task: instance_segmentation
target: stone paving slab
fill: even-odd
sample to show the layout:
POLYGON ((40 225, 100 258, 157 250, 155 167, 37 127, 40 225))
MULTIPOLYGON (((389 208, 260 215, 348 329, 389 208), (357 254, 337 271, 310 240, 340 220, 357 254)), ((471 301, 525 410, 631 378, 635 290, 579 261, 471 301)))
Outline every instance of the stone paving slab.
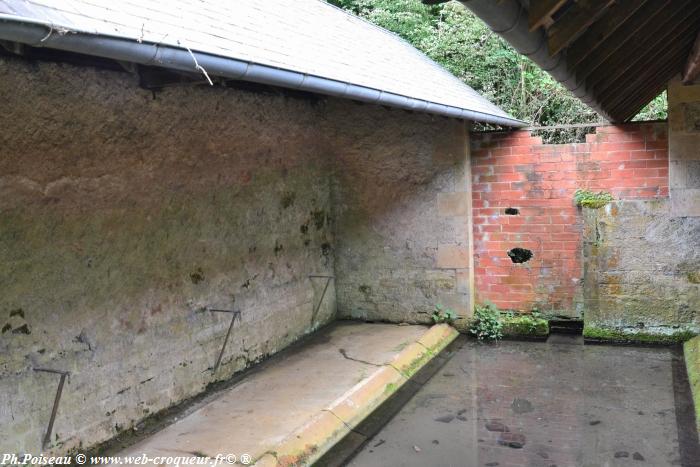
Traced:
POLYGON ((218 397, 171 425, 115 455, 122 456, 208 456, 213 458, 220 454, 235 454, 240 462, 241 454, 246 454, 259 465, 306 465, 317 459, 367 416, 441 349, 457 336, 457 332, 447 325, 425 326, 340 322, 323 330, 298 349, 270 362, 235 386, 222 392, 218 397))

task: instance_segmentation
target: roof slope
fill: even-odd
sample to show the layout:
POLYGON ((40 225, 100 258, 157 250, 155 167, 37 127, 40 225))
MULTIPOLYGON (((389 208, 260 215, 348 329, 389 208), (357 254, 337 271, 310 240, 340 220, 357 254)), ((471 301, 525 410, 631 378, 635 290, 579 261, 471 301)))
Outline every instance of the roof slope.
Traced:
MULTIPOLYGON (((209 56, 260 65, 271 71, 286 70, 305 77, 316 77, 337 82, 336 86, 349 83, 369 97, 363 100, 475 120, 517 126, 521 124, 399 37, 360 18, 351 15, 321 0, 237 0, 230 2, 209 0, 0 0, 0 38, 33 45, 76 50, 76 36, 84 42, 100 37, 116 38, 133 48, 137 45, 184 50, 189 57, 189 69, 195 71, 194 55, 211 75, 222 74, 215 67, 211 72, 204 63, 209 56), (14 23, 42 25, 46 37, 29 39, 14 23), (370 96, 385 94, 392 99, 385 102, 370 96)), ((93 41, 85 53, 108 56, 103 42, 93 41)), ((274 80, 256 79, 254 72, 239 78, 280 85, 274 80)), ((168 67, 174 64, 158 57, 150 64, 168 67)), ((331 91, 325 93, 357 98, 349 93, 331 91)), ((304 83, 287 86, 304 90, 304 83)), ((315 92, 325 92, 317 86, 315 92)))

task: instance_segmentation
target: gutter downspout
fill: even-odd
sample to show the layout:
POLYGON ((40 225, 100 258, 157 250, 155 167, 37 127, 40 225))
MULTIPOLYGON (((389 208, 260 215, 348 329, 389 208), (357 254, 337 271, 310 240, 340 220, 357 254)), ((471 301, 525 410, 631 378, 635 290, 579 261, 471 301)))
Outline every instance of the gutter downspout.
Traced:
POLYGON ((246 61, 239 60, 167 45, 142 42, 132 39, 72 31, 66 31, 41 21, 4 14, 0 14, 0 40, 17 42, 36 47, 46 47, 140 64, 198 73, 195 62, 210 75, 277 86, 409 110, 510 127, 526 127, 526 123, 517 119, 484 113, 414 98, 349 83, 246 61))
POLYGON ((484 22, 487 26, 513 46, 518 52, 527 57, 573 93, 576 97, 610 121, 615 121, 608 113, 601 108, 594 96, 588 92, 584 83, 578 83, 575 76, 568 69, 564 53, 560 53, 553 57, 549 56, 545 32, 540 28, 533 32, 529 31, 527 9, 517 0, 460 0, 465 6, 484 22))

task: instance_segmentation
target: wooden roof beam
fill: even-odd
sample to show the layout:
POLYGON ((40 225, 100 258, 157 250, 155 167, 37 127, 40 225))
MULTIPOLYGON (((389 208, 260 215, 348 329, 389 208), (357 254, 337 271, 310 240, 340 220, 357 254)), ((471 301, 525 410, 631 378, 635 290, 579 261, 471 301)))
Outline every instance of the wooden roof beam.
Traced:
POLYGON ((650 89, 642 99, 638 99, 634 104, 629 104, 625 107, 618 110, 619 113, 625 122, 626 121, 632 119, 657 96, 667 89, 667 84, 677 73, 677 69, 669 69, 669 70, 663 84, 650 89))
POLYGON ((614 3, 615 0, 578 0, 565 14, 548 29, 548 44, 550 56, 554 56, 567 47, 587 29, 590 25, 594 23, 607 8, 614 3))
POLYGON ((700 32, 699 30, 694 45, 688 57, 682 76, 682 82, 685 84, 689 84, 695 81, 700 75, 700 32))
POLYGON ((567 63, 569 68, 572 68, 603 44, 607 38, 611 36, 617 29, 624 25, 626 21, 632 17, 634 13, 647 3, 648 0, 620 0, 609 8, 607 12, 597 21, 590 26, 578 39, 571 44, 567 51, 567 63))
POLYGON ((625 106, 621 106, 616 112, 620 115, 620 121, 627 121, 633 118, 653 99, 666 89, 666 83, 662 85, 658 85, 648 89, 643 96, 635 100, 632 103, 628 102, 625 106))
POLYGON ((650 86, 642 92, 636 95, 636 99, 630 98, 616 107, 613 111, 621 121, 627 121, 635 116, 653 99, 666 89, 668 81, 679 72, 676 66, 669 66, 664 70, 660 76, 659 83, 653 86, 650 86))
POLYGON ((683 53, 690 45, 688 40, 678 43, 678 49, 672 47, 660 50, 647 60, 642 62, 619 80, 615 80, 609 83, 609 87, 602 92, 593 92, 598 101, 608 103, 620 99, 624 95, 638 92, 639 88, 647 84, 639 81, 640 77, 648 76, 649 72, 658 68, 657 63, 662 67, 667 63, 672 60, 679 64, 677 68, 681 70, 683 59, 687 55, 683 53), (637 86, 633 86, 632 83, 641 83, 637 86))
POLYGON ((658 14, 667 11, 668 7, 673 5, 673 0, 654 0, 648 2, 610 36, 606 39, 605 43, 596 49, 595 53, 590 54, 579 62, 573 69, 576 74, 577 81, 581 82, 601 65, 606 60, 617 51, 648 24, 658 14))
POLYGON ((679 43, 686 44, 690 29, 694 33, 696 28, 695 22, 700 19, 700 4, 696 4, 677 11, 676 15, 666 21, 659 21, 654 28, 645 29, 641 35, 630 45, 630 49, 622 49, 613 57, 608 60, 597 70, 587 78, 586 84, 589 89, 593 89, 593 93, 603 99, 606 90, 637 75, 671 52, 678 50, 679 43), (636 53, 631 52, 632 48, 636 53))
POLYGON ((683 65, 683 59, 687 54, 689 46, 681 49, 661 60, 656 64, 627 83, 625 87, 628 91, 619 93, 604 103, 605 108, 615 110, 636 97, 642 95, 644 90, 649 87, 654 87, 666 82, 666 71, 670 69, 675 69, 675 73, 679 72, 683 65))
POLYGON ((542 26, 549 26, 552 21, 551 16, 557 12, 562 6, 567 3, 567 0, 531 0, 528 16, 529 29, 531 32, 542 26))

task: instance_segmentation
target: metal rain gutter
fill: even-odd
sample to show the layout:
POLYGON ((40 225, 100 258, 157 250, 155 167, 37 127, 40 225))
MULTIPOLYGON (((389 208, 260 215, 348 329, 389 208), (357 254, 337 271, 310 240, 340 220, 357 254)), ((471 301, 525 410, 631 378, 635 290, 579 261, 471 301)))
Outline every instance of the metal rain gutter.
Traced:
POLYGON ((298 72, 215 55, 167 45, 142 42, 132 39, 64 30, 46 22, 4 14, 0 14, 0 40, 17 42, 36 47, 45 47, 128 62, 198 73, 197 63, 210 75, 271 85, 409 110, 510 127, 526 127, 527 123, 519 120, 422 100, 367 87, 298 72))
POLYGON ((553 57, 549 55, 544 31, 540 28, 533 32, 529 32, 527 9, 517 0, 459 0, 471 11, 484 22, 487 26, 513 46, 519 53, 527 57, 573 93, 576 97, 610 121, 615 121, 606 111, 602 109, 595 98, 586 88, 584 83, 578 84, 575 75, 568 70, 564 53, 560 53, 553 57))

